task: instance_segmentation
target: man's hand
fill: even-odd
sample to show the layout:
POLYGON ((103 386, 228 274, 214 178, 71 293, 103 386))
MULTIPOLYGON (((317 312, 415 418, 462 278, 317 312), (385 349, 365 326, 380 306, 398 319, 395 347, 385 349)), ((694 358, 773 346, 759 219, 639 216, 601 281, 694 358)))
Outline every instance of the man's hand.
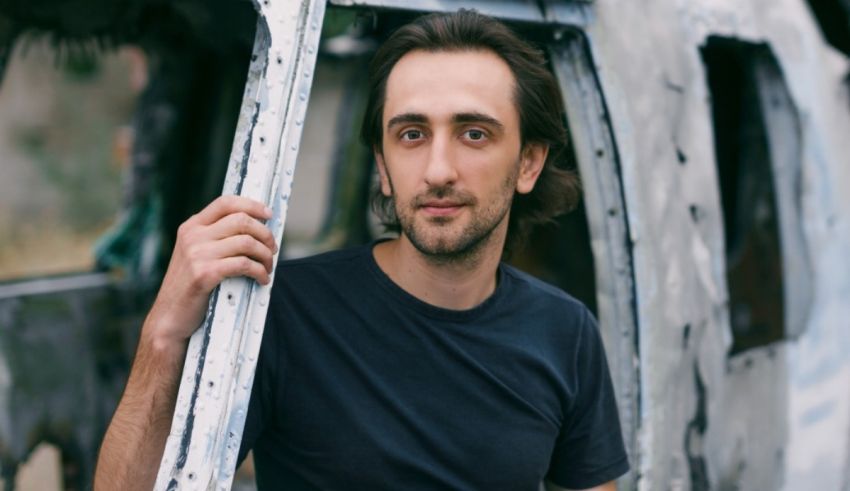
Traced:
POLYGON ((171 422, 179 385, 179 380, 189 338, 198 327, 205 313, 210 292, 226 277, 248 276, 263 284, 269 283, 276 246, 272 234, 260 220, 271 218, 271 212, 263 204, 239 196, 225 196, 219 198, 179 227, 175 248, 160 290, 142 329, 134 362, 124 393, 107 431, 99 454, 94 483, 95 490, 150 490, 154 483, 171 422))
POLYGON ((175 247, 159 293, 149 316, 149 323, 154 331, 150 333, 154 340, 170 344, 180 343, 188 339, 203 319, 210 293, 225 277, 242 276, 250 277, 262 284, 268 284, 273 267, 273 258, 277 248, 271 231, 260 221, 271 217, 271 211, 261 203, 239 196, 222 196, 182 224, 178 229, 175 247))

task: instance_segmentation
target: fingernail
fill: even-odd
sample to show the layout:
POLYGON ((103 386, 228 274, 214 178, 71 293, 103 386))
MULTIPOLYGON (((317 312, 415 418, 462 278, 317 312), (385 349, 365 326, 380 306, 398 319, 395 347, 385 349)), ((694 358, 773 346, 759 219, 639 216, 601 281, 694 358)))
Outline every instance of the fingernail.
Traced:
POLYGON ((266 216, 270 218, 272 217, 273 213, 272 209, 268 207, 265 207, 264 210, 266 216))

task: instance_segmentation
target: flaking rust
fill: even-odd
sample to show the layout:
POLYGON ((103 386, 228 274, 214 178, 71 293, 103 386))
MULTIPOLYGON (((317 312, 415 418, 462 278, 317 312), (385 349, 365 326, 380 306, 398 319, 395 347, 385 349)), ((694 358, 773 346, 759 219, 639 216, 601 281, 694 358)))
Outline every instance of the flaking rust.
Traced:
MULTIPOLYGON (((262 285, 245 278, 232 278, 226 280, 212 293, 206 319, 190 340, 171 428, 155 486, 159 490, 230 489, 236 465, 272 284, 262 285)), ((325 4, 324 0, 303 0, 299 2, 260 0, 254 3, 259 13, 256 40, 223 194, 236 194, 267 203, 274 215, 267 223, 277 242, 281 241, 303 125, 295 123, 304 119, 314 71, 325 4)))

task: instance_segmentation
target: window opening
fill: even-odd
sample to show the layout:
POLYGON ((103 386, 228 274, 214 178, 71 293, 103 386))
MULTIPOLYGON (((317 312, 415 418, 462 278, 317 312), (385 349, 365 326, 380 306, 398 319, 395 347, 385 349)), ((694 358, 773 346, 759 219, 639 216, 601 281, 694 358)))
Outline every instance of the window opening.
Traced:
POLYGON ((68 50, 64 56, 43 37, 23 37, 13 51, 0 91, 0 153, 2 157, 4 178, 0 183, 0 281, 39 275, 89 271, 94 267, 93 247, 97 239, 113 223, 120 206, 123 169, 129 165, 132 131, 129 126, 136 96, 140 89, 136 66, 144 61, 136 48, 128 48, 94 57, 68 50))
MULTIPOLYGON (((786 337, 786 327, 789 316, 786 277, 789 265, 783 261, 783 249, 796 241, 801 246, 799 220, 793 218, 800 205, 791 193, 778 194, 798 177, 792 174, 783 179, 784 171, 775 160, 783 157, 771 147, 796 137, 793 127, 779 135, 780 126, 765 114, 765 108, 784 102, 767 96, 771 80, 781 80, 781 72, 768 46, 719 37, 710 37, 700 51, 706 67, 711 98, 714 127, 714 140, 723 212, 730 321, 733 337, 730 355, 775 342, 786 337)), ((798 324, 803 321, 795 305, 798 324)), ((787 151, 794 152, 793 144, 787 151)))

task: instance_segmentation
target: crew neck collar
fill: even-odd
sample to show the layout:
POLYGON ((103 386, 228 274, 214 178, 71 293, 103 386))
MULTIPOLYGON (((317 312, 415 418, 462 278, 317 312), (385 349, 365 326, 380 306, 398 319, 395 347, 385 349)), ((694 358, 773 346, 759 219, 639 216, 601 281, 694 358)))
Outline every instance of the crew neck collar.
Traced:
POLYGON ((374 247, 378 244, 389 239, 378 239, 364 247, 363 252, 370 270, 381 287, 385 289, 392 297, 419 312, 430 317, 448 321, 465 322, 476 319, 493 308, 504 294, 506 287, 506 276, 504 272, 504 265, 500 262, 496 272, 497 278, 496 287, 489 297, 474 307, 460 310, 444 308, 428 303, 409 293, 393 281, 379 266, 374 256, 374 247))

